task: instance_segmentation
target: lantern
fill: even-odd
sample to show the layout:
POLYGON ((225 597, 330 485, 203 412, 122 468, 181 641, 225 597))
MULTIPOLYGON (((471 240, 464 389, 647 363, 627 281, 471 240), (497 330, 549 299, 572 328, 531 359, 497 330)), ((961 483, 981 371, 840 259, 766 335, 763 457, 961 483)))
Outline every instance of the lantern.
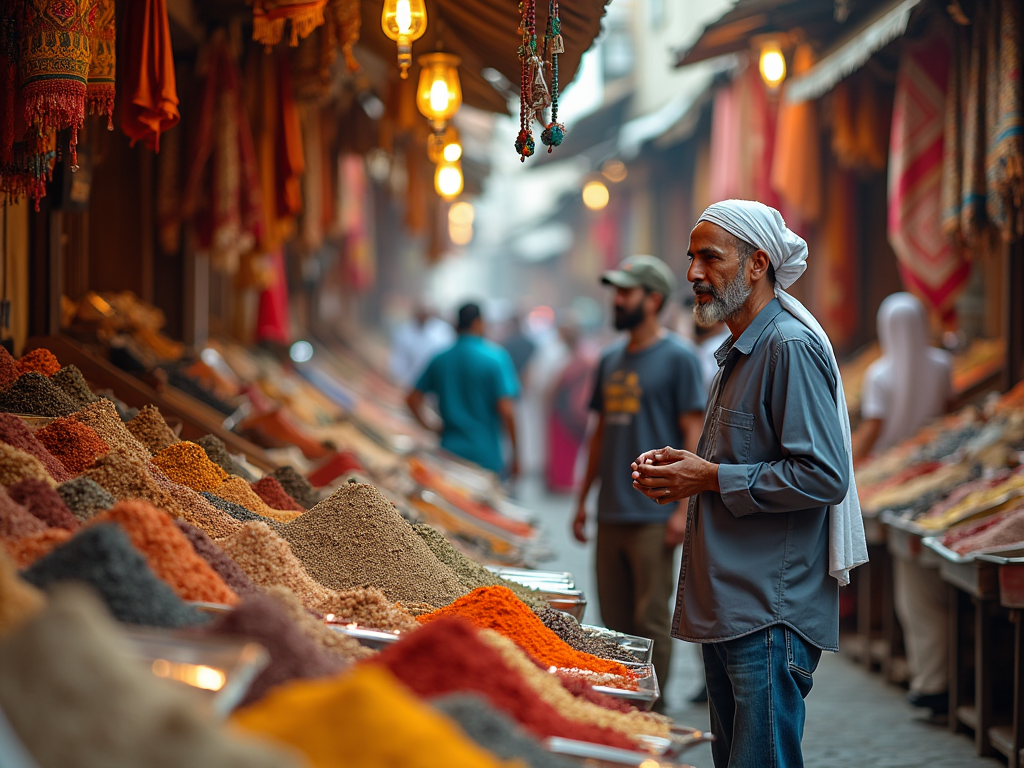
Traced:
POLYGON ((436 164, 443 161, 452 163, 460 159, 463 151, 458 130, 453 125, 448 125, 443 134, 434 133, 428 138, 427 147, 429 160, 436 164))
POLYGON ((447 123, 457 112, 462 102, 462 95, 458 72, 460 58, 454 55, 440 52, 418 57, 421 70, 417 94, 417 106, 420 111, 430 122, 435 133, 443 133, 447 123))
POLYGON ((398 48, 398 62, 402 79, 406 79, 411 62, 412 43, 423 35, 428 25, 424 0, 384 0, 381 21, 382 29, 388 38, 397 42, 398 48))
POLYGON ((443 162, 438 165, 435 174, 435 188, 438 194, 445 200, 452 200, 459 196, 463 190, 464 182, 460 161, 452 163, 443 162))
POLYGON ((759 71, 766 85, 773 89, 778 87, 786 77, 786 63, 785 58, 778 44, 774 42, 769 42, 762 47, 759 62, 759 71))
POLYGON ((586 183, 582 191, 583 202, 587 208, 594 211, 598 211, 603 209, 608 205, 610 198, 609 190, 605 184, 598 180, 593 180, 586 183))

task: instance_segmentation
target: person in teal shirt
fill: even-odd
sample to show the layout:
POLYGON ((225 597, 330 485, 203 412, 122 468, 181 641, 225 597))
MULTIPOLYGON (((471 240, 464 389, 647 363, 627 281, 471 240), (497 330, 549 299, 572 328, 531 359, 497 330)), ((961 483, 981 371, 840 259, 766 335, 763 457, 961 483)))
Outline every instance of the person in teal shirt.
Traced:
POLYGON ((470 302, 459 310, 457 327, 458 339, 452 347, 434 357, 406 399, 413 415, 424 428, 440 432, 442 449, 497 473, 518 477, 518 462, 514 402, 520 392, 520 385, 510 356, 506 350, 484 338, 485 327, 479 305, 470 302), (439 427, 428 422, 424 412, 424 398, 426 394, 435 394, 442 423, 439 427), (502 448, 502 429, 508 433, 512 449, 511 461, 506 465, 502 448))

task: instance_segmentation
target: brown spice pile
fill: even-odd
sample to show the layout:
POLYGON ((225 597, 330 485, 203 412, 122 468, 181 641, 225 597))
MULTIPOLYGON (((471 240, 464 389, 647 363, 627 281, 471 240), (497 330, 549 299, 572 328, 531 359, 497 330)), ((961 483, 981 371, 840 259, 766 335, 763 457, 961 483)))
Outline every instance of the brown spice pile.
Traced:
POLYGON ((93 428, 99 436, 109 445, 111 449, 120 448, 124 450, 137 461, 146 462, 151 458, 151 454, 125 427, 113 402, 104 398, 79 410, 75 415, 78 421, 93 428))
POLYGON ((47 526, 21 505, 11 499, 5 488, 0 487, 0 538, 18 539, 45 530, 47 526))
POLYGON ((393 506, 375 487, 367 484, 346 484, 331 496, 280 530, 295 554, 314 578, 329 587, 343 589, 368 585, 380 588, 390 600, 405 603, 425 603, 438 607, 447 605, 467 592, 451 569, 441 563, 393 506))
POLYGON ((258 585, 265 588, 277 585, 288 588, 310 609, 323 614, 333 614, 337 620, 356 623, 362 626, 386 630, 412 631, 418 627, 417 622, 401 606, 390 603, 380 591, 375 589, 362 589, 337 591, 325 588, 311 577, 283 539, 275 533, 264 523, 246 523, 242 532, 217 543, 247 574, 258 585))
POLYGON ((224 443, 214 435, 206 435, 194 441, 203 448, 209 459, 222 468, 227 474, 241 477, 250 483, 256 479, 230 455, 224 443))
POLYGON ((83 472, 82 476, 90 478, 108 491, 116 500, 142 499, 167 512, 176 517, 183 515, 183 509, 167 492, 160 488, 146 469, 146 465, 140 462, 124 448, 116 447, 97 460, 93 467, 83 472))
POLYGON ((291 466, 287 465, 274 470, 270 475, 279 481, 286 493, 306 509, 312 508, 319 500, 319 494, 311 483, 291 466))
POLYGON ((0 393, 0 411, 50 417, 67 416, 76 411, 79 406, 45 376, 34 371, 22 375, 4 391, 0 393))
POLYGON ((189 487, 172 481, 156 466, 150 462, 146 467, 153 481, 177 503, 182 510, 180 518, 202 530, 212 537, 219 539, 230 535, 241 529, 240 525, 228 515, 217 509, 201 495, 189 487))
POLYGON ((39 459, 53 478, 59 482, 70 480, 71 476, 65 466, 59 459, 40 438, 39 433, 33 433, 23 420, 12 414, 6 413, 0 413, 0 441, 25 451, 39 459))
POLYGON ((252 490, 269 506, 274 509, 295 511, 300 513, 306 510, 286 493, 278 481, 273 477, 268 475, 251 485, 252 490))
POLYGON ((275 586, 267 589, 266 594, 278 603, 283 612, 302 633, 327 653, 350 663, 373 656, 376 652, 362 645, 356 640, 340 632, 331 629, 321 620, 310 614, 293 592, 282 586, 275 586))
POLYGON ((179 442, 178 438, 167 424, 159 410, 155 405, 150 404, 143 407, 136 416, 125 425, 128 431, 154 455, 179 442))
POLYGON ((39 459, 27 452, 13 447, 5 443, 0 443, 0 484, 8 486, 25 479, 37 479, 52 485, 56 484, 54 480, 39 459))
POLYGON ((99 396, 92 392, 79 369, 73 363, 62 367, 50 380, 74 401, 84 406, 100 400, 99 396))
POLYGON ((45 348, 38 348, 22 356, 17 362, 17 368, 20 374, 23 374, 34 371, 48 377, 53 375, 59 371, 61 366, 55 355, 45 348))
POLYGON ((111 523, 117 523, 129 537, 134 547, 143 554, 154 573, 173 588, 176 594, 184 600, 218 603, 233 605, 238 603, 238 597, 206 562, 196 554, 190 543, 168 515, 144 501, 135 500, 117 503, 113 508, 93 518, 89 526, 111 523))
POLYGON ((300 513, 286 510, 276 510, 267 505, 241 477, 230 477, 224 481, 217 487, 211 490, 212 493, 221 498, 239 505, 263 517, 279 522, 287 523, 299 517, 300 513))
POLYGON ((204 531, 185 522, 181 517, 173 521, 177 528, 186 536, 197 555, 203 558, 210 566, 220 576, 227 586, 241 598, 262 591, 252 583, 245 573, 204 531))
POLYGON ((187 486, 197 491, 213 491, 229 477, 221 468, 211 462, 201 447, 192 442, 182 441, 165 448, 153 457, 153 462, 173 481, 187 486))
POLYGON ((79 528, 80 524, 78 520, 69 510, 55 488, 43 481, 32 479, 26 479, 14 484, 8 488, 9 495, 16 502, 23 505, 29 512, 42 521, 49 527, 60 528, 73 532, 79 528))
POLYGON ((96 432, 93 428, 82 423, 73 417, 63 417, 36 431, 35 436, 61 463, 71 474, 79 474, 93 464, 97 458, 109 451, 110 447, 96 432))
POLYGON ((48 528, 42 531, 18 539, 6 540, 4 544, 8 553, 15 562, 19 569, 26 569, 37 560, 51 552, 57 547, 65 543, 73 536, 73 532, 60 528, 48 528))
POLYGON ((44 608, 46 602, 43 593, 18 577, 15 566, 0 547, 0 637, 6 636, 44 608))
POLYGON ((10 386, 18 377, 17 363, 4 346, 0 346, 0 390, 10 386))
POLYGON ((588 634, 580 625, 574 617, 566 613, 547 607, 533 609, 543 623, 566 643, 576 650, 602 658, 635 663, 641 660, 622 646, 607 639, 588 634))

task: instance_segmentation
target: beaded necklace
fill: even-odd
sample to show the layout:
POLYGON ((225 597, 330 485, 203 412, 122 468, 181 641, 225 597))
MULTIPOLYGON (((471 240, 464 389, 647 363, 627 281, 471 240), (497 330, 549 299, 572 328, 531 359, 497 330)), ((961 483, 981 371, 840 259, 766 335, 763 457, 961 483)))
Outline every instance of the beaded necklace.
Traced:
POLYGON ((541 140, 548 148, 547 152, 551 154, 553 148, 561 144, 565 134, 565 126, 558 122, 559 76, 559 55, 564 52, 564 44, 561 34, 561 26, 558 0, 549 0, 549 9, 547 27, 545 35, 545 57, 551 72, 551 87, 550 91, 551 107, 551 119, 541 134, 541 140))
POLYGON ((519 7, 522 17, 520 31, 523 41, 518 50, 518 56, 522 63, 522 71, 520 91, 520 130, 514 145, 522 163, 528 157, 533 155, 535 150, 535 142, 532 132, 532 124, 534 117, 534 111, 532 107, 534 82, 533 63, 537 56, 536 11, 536 0, 521 0, 519 7))

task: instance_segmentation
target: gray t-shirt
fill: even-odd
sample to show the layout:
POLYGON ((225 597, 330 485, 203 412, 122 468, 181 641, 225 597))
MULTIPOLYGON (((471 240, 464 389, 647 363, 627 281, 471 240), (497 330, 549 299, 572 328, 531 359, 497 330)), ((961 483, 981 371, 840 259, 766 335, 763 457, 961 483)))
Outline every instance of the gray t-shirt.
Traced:
POLYGON ((675 511, 676 505, 661 506, 632 488, 631 464, 641 452, 667 446, 682 447, 683 439, 679 423, 680 416, 690 412, 703 412, 706 402, 699 357, 690 344, 675 335, 670 335, 638 353, 627 353, 625 342, 617 344, 605 353, 598 368, 590 409, 603 414, 605 423, 600 468, 601 484, 598 503, 598 522, 603 523, 663 523, 675 511))

